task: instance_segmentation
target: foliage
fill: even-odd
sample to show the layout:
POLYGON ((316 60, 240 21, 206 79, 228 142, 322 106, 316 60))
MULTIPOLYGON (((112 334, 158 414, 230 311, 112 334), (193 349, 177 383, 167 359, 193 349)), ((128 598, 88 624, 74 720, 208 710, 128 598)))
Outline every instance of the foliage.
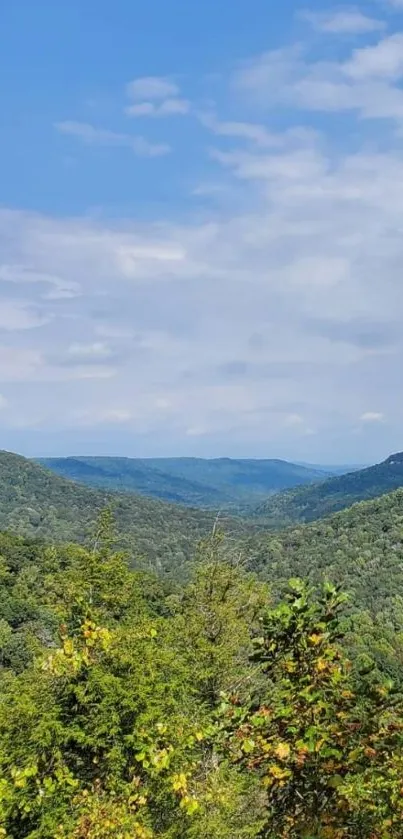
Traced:
POLYGON ((250 681, 256 674, 249 660, 251 634, 258 625, 258 618, 269 597, 267 586, 247 573, 238 559, 226 554, 226 544, 222 534, 216 534, 200 545, 193 577, 190 583, 176 596, 169 598, 173 618, 172 627, 178 652, 187 660, 193 674, 193 689, 197 691, 199 701, 206 704, 211 709, 219 705, 221 692, 227 690, 237 693, 243 692, 250 681))
MULTIPOLYGON (((123 557, 108 551, 104 543, 91 554, 78 547, 62 570, 55 562, 53 574, 46 580, 43 592, 60 621, 59 645, 45 652, 20 675, 4 674, 0 708, 1 820, 6 836, 62 839, 73 836, 100 839, 107 837, 150 837, 156 831, 178 836, 195 804, 185 779, 198 741, 193 729, 202 730, 203 716, 193 701, 186 671, 165 640, 161 618, 151 616, 137 586, 138 575, 130 571, 123 557)), ((47 557, 48 569, 55 558, 47 557)))
POLYGON ((322 521, 305 526, 298 526, 274 534, 270 532, 257 534, 247 541, 245 547, 251 569, 261 571, 272 581, 286 581, 290 575, 306 578, 315 584, 325 577, 352 593, 355 603, 361 608, 369 608, 374 614, 390 602, 403 587, 403 489, 372 501, 362 503, 322 521))
POLYGON ((374 839, 400 836, 403 816, 402 778, 403 760, 403 736, 402 705, 387 686, 370 691, 365 684, 357 687, 351 678, 348 664, 340 650, 341 630, 338 613, 344 600, 332 586, 326 586, 320 600, 315 602, 302 582, 295 579, 285 600, 276 608, 268 611, 262 620, 262 633, 255 641, 254 659, 260 663, 266 680, 265 688, 258 700, 253 693, 248 704, 233 699, 223 703, 221 711, 225 742, 235 763, 260 777, 267 796, 267 808, 263 836, 272 839, 351 837, 374 839))
POLYGON ((316 585, 327 579, 340 587, 350 595, 346 610, 353 620, 346 639, 349 652, 357 665, 367 670, 373 668, 403 683, 402 673, 403 629, 403 602, 401 594, 403 587, 403 489, 369 502, 364 502, 329 518, 309 525, 295 527, 280 533, 260 533, 248 540, 245 548, 249 561, 249 567, 271 583, 274 595, 280 596, 290 576, 301 577, 316 585))
MULTIPOLYGON (((230 839, 235 823, 240 837, 252 836, 256 818, 246 804, 246 793, 256 797, 256 784, 245 778, 239 781, 233 769, 216 764, 214 752, 205 737, 211 729, 215 699, 204 691, 213 673, 220 682, 218 688, 232 688, 239 677, 238 666, 248 668, 249 632, 264 599, 264 587, 218 559, 220 537, 205 545, 206 568, 181 596, 168 595, 144 573, 131 570, 123 556, 110 549, 114 534, 107 510, 93 529, 97 540, 91 551, 75 545, 60 547, 34 546, 35 561, 41 564, 41 574, 33 574, 29 597, 43 612, 52 631, 45 637, 41 625, 37 637, 36 656, 21 673, 4 666, 1 679, 0 716, 0 822, 8 839, 48 839, 126 837, 192 837, 207 829, 217 838, 230 839), (220 639, 208 637, 208 619, 204 624, 206 633, 203 644, 195 631, 209 590, 210 617, 222 621, 220 639), (240 653, 236 640, 239 632, 245 646, 240 653), (225 675, 219 670, 225 660, 225 675)), ((3 570, 3 577, 14 576, 14 587, 27 564, 14 562, 14 572, 3 570)), ((4 537, 11 542, 10 556, 25 547, 23 540, 4 537)), ((12 628, 0 626, 6 642, 12 628)))
POLYGON ((400 670, 403 635, 398 629, 402 606, 393 591, 398 576, 402 497, 398 494, 339 515, 328 522, 289 533, 254 537, 249 564, 259 570, 260 579, 251 574, 238 544, 216 531, 198 546, 189 582, 169 584, 146 571, 130 568, 131 554, 116 550, 115 518, 110 509, 103 510, 89 532, 88 545, 46 543, 0 533, 0 836, 10 839, 262 839, 399 839, 403 817, 403 705, 400 670), (371 545, 389 564, 380 591, 378 601, 352 561, 371 545), (355 602, 340 594, 340 587, 327 583, 321 593, 297 579, 284 591, 290 569, 300 569, 317 584, 327 568, 332 579, 342 578, 350 590, 356 574, 355 602), (269 593, 264 577, 274 577, 273 593, 269 593), (376 678, 369 654, 378 656, 376 678), (346 658, 346 647, 355 656, 351 666, 346 658), (386 677, 392 668, 396 687, 386 677))

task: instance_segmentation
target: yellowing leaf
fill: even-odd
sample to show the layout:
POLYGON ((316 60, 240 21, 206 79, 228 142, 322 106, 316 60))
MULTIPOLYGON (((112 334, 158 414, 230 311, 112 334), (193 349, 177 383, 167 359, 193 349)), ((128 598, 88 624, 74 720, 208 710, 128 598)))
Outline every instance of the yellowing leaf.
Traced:
POLYGON ((277 780, 281 780, 288 776, 289 772, 281 767, 277 765, 273 765, 269 770, 270 774, 277 780))
POLYGON ((278 758, 282 760, 286 760, 290 755, 290 746, 286 743, 280 742, 275 748, 275 753, 278 758))
POLYGON ((309 638, 310 642, 315 645, 319 645, 323 639, 323 635, 315 633, 314 633, 309 636, 309 638))

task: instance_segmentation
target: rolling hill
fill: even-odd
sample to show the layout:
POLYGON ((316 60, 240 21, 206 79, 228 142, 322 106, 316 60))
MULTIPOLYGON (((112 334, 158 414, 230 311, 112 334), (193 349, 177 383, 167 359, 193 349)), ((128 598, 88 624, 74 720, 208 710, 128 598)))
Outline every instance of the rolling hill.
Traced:
POLYGON ((273 596, 279 596, 291 577, 304 578, 315 586, 326 579, 338 584, 349 596, 348 610, 352 619, 348 642, 350 656, 365 668, 370 660, 375 661, 379 669, 401 684, 403 669, 403 488, 367 502, 362 502, 322 520, 309 524, 295 526, 279 533, 260 532, 248 539, 244 549, 251 569, 270 582, 273 596))
POLYGON ((211 531, 214 518, 212 513, 189 509, 136 495, 120 493, 110 493, 74 483, 56 475, 37 463, 15 454, 0 451, 0 530, 11 530, 18 534, 60 541, 84 541, 88 539, 98 512, 110 504, 115 514, 120 544, 129 549, 134 557, 143 557, 153 568, 176 574, 193 553, 197 541, 211 531))
POLYGON ((324 577, 340 584, 346 589, 354 592, 354 601, 363 606, 379 610, 381 601, 397 594, 403 598, 403 488, 367 502, 362 502, 322 520, 310 524, 295 526, 279 532, 263 531, 252 536, 248 543, 251 565, 254 569, 263 570, 269 580, 286 580, 291 577, 300 576, 315 583, 324 577))
POLYGON ((140 493, 144 495, 190 506, 218 509, 230 509, 245 505, 252 505, 272 493, 291 487, 308 484, 326 478, 329 473, 314 467, 306 467, 279 460, 254 460, 183 458, 142 459, 117 457, 68 457, 40 459, 39 463, 61 476, 87 485, 111 490, 140 493))
POLYGON ((302 487, 297 487, 269 498, 255 510, 255 515, 264 519, 268 526, 288 525, 294 522, 311 522, 347 508, 359 502, 379 497, 403 486, 403 452, 389 456, 384 462, 364 469, 339 476, 331 477, 320 483, 302 487))

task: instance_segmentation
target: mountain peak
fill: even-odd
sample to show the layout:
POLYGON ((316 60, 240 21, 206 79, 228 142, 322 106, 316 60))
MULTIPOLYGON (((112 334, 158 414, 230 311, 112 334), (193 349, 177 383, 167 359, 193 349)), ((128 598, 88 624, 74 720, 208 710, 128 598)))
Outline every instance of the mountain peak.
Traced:
POLYGON ((384 463, 390 465, 402 464, 403 466, 403 452, 399 452, 389 456, 385 461, 384 463))

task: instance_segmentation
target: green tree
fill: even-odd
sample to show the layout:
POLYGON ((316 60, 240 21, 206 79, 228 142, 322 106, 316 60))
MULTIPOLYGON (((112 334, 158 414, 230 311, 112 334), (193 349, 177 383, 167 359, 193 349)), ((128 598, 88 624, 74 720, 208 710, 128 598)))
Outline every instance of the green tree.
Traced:
POLYGON ((171 636, 170 644, 184 664, 190 680, 190 688, 196 704, 206 719, 206 729, 209 734, 202 742, 192 778, 192 787, 198 806, 189 829, 189 838, 208 837, 212 839, 242 839, 255 836, 260 828, 263 799, 257 780, 246 773, 241 776, 228 761, 220 759, 215 739, 213 722, 225 691, 234 698, 243 699, 248 695, 252 685, 258 685, 260 674, 259 668, 251 659, 252 646, 251 638, 259 625, 259 618, 269 599, 267 587, 245 571, 243 564, 233 547, 218 530, 199 546, 192 580, 180 594, 170 599, 173 618, 166 629, 171 636))
POLYGON ((242 694, 254 678, 258 678, 258 668, 250 661, 251 636, 259 624, 259 617, 269 598, 267 585, 246 572, 241 560, 227 542, 223 534, 217 532, 200 544, 195 563, 193 578, 180 594, 170 599, 174 618, 172 625, 173 642, 192 670, 193 688, 197 694, 199 702, 206 704, 209 709, 216 709, 223 691, 242 694))
POLYGON ((65 570, 66 588, 60 592, 61 578, 48 587, 59 614, 63 616, 58 647, 44 652, 38 661, 18 676, 9 675, 3 679, 0 700, 0 823, 3 834, 11 839, 130 839, 156 836, 183 837, 188 821, 198 805, 190 784, 195 756, 200 750, 205 720, 192 697, 186 671, 165 639, 163 619, 148 617, 141 598, 129 603, 136 595, 136 576, 130 572, 123 557, 106 551, 90 553, 74 549, 71 566, 65 570))
POLYGON ((400 837, 403 814, 402 782, 403 752, 403 728, 400 703, 395 703, 390 687, 357 687, 351 677, 349 664, 340 649, 341 632, 339 615, 344 599, 331 585, 326 586, 320 599, 315 600, 302 582, 294 581, 284 602, 264 615, 261 635, 255 641, 254 660, 260 664, 266 682, 263 694, 243 704, 230 700, 223 704, 222 715, 225 742, 235 764, 257 776, 266 792, 266 818, 262 836, 266 839, 319 839, 400 837))

